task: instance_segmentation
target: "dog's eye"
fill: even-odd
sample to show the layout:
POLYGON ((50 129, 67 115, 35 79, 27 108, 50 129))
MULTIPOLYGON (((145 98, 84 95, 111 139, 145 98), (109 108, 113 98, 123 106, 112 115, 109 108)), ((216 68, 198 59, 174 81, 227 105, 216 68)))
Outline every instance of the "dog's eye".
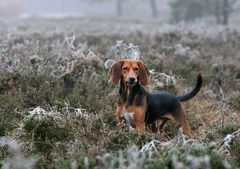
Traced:
POLYGON ((123 67, 122 70, 127 71, 128 69, 128 67, 123 67))
POLYGON ((135 69, 134 67, 134 71, 138 71, 140 69, 136 67, 135 69))

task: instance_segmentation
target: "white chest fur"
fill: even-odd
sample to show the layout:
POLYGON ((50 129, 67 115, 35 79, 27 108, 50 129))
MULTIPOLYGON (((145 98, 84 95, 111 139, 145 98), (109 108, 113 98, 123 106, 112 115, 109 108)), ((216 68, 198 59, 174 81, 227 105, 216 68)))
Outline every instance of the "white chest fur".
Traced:
POLYGON ((124 115, 124 117, 126 121, 131 127, 135 128, 134 119, 134 113, 132 112, 125 112, 124 115))

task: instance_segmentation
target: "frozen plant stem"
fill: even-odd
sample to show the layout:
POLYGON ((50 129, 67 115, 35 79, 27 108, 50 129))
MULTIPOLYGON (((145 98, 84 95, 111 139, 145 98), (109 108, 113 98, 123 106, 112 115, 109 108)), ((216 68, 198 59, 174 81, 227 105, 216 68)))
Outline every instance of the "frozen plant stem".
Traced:
POLYGON ((218 80, 219 87, 221 98, 221 129, 223 133, 224 127, 224 117, 225 105, 225 101, 224 92, 223 92, 221 79, 218 80))
POLYGON ((219 87, 219 91, 221 96, 221 130, 223 134, 224 126, 224 118, 225 104, 226 100, 225 102, 225 98, 222 86, 222 79, 223 71, 220 64, 217 63, 212 65, 212 69, 214 72, 215 74, 216 72, 216 80, 219 87))
POLYGON ((228 134, 220 143, 217 149, 218 150, 222 149, 220 148, 225 148, 229 155, 230 153, 231 148, 230 144, 233 140, 239 136, 240 136, 240 129, 238 129, 238 130, 232 133, 233 134, 228 134))

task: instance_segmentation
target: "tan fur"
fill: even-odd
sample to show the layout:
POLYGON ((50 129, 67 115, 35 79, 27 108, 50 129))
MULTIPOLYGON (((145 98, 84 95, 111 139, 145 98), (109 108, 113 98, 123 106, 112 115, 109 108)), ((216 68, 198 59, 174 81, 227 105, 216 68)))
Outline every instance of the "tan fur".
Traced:
POLYGON ((120 121, 122 120, 124 116, 124 112, 126 112, 125 105, 118 105, 115 113, 117 120, 120 121))
POLYGON ((132 112, 133 114, 133 120, 137 130, 139 134, 142 134, 145 130, 145 116, 146 108, 145 106, 137 107, 135 106, 131 106, 127 108, 127 112, 132 112))
POLYGON ((122 71, 122 66, 123 62, 121 61, 117 61, 119 62, 114 63, 111 67, 109 71, 110 80, 114 83, 117 84, 119 81, 121 77, 122 71))
POLYGON ((141 61, 139 61, 138 64, 140 68, 139 71, 139 79, 142 85, 145 86, 149 84, 150 82, 150 74, 149 70, 145 64, 141 61))
POLYGON ((137 60, 125 59, 125 60, 114 63, 111 67, 109 71, 110 80, 117 85, 122 75, 125 81, 131 76, 139 77, 139 80, 143 86, 145 86, 149 84, 150 80, 150 73, 146 65, 141 61, 137 60), (127 68, 127 70, 121 69, 123 68, 127 68), (137 71, 134 69, 138 69, 137 71))
MULTIPOLYGON (((114 83, 118 83, 121 77, 127 85, 128 82, 129 77, 139 78, 138 79, 143 86, 149 84, 150 80, 150 73, 147 67, 142 61, 129 59, 124 59, 126 60, 115 62, 117 63, 113 64, 109 71, 109 75, 112 82, 114 83)), ((116 117, 117 117, 118 121, 122 121, 124 117, 124 112, 133 113, 133 121, 136 128, 139 134, 142 134, 145 130, 145 114, 147 110, 147 99, 145 98, 143 105, 138 106, 132 105, 127 107, 120 99, 120 102, 115 113, 116 117)), ((180 116, 176 117, 171 114, 170 113, 163 116, 159 119, 157 120, 161 123, 156 122, 152 125, 152 129, 156 131, 161 130, 163 129, 166 122, 170 120, 178 125, 183 128, 183 133, 190 137, 192 137, 191 129, 190 128, 186 118, 185 111, 182 105, 181 103, 180 116)), ((128 90, 126 90, 125 93, 128 94, 128 90)))

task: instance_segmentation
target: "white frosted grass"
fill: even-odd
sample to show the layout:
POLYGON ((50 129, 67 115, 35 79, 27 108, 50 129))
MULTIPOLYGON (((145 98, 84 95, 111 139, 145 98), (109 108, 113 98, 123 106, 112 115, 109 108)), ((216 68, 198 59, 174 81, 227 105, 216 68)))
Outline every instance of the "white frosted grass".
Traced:
POLYGON ((97 61, 98 65, 103 66, 101 59, 92 51, 88 49, 87 43, 76 43, 76 39, 75 34, 70 36, 66 36, 64 41, 62 43, 58 40, 54 41, 51 45, 52 52, 48 57, 42 54, 38 54, 38 51, 42 50, 46 50, 50 47, 46 44, 40 46, 39 41, 34 41, 33 39, 35 45, 32 46, 34 52, 37 52, 30 55, 19 55, 20 51, 25 51, 28 44, 32 45, 27 38, 23 38, 23 42, 20 45, 18 44, 12 46, 12 50, 16 52, 12 55, 7 56, 8 50, 6 45, 0 43, 0 73, 8 72, 13 73, 19 73, 23 75, 30 75, 28 74, 39 75, 46 74, 51 76, 55 78, 60 78, 67 74, 71 73, 74 69, 76 63, 83 60, 89 62, 93 61, 97 61), (66 45, 67 49, 65 50, 61 49, 66 45))
POLYGON ((164 23, 157 29, 156 34, 162 35, 165 34, 174 33, 178 33, 183 35, 187 35, 191 34, 196 36, 199 38, 206 38, 214 40, 216 40, 219 38, 225 41, 226 41, 229 34, 230 33, 234 31, 240 33, 240 28, 238 24, 232 24, 227 26, 221 25, 209 24, 205 22, 195 22, 191 23, 181 22, 177 24, 172 24, 164 23))
POLYGON ((64 41, 63 44, 63 45, 66 44, 73 50, 75 50, 75 45, 74 44, 76 37, 74 33, 73 32, 72 36, 66 36, 64 41))
POLYGON ((228 155, 232 154, 230 153, 231 147, 230 142, 231 144, 233 140, 239 136, 240 136, 240 127, 238 130, 230 134, 227 134, 224 139, 219 141, 219 145, 218 150, 220 150, 228 154, 228 155))
POLYGON ((190 166, 189 168, 197 169, 198 168, 202 168, 204 167, 206 169, 211 169, 210 161, 210 157, 207 155, 200 157, 193 156, 191 155, 187 155, 186 159, 190 162, 190 166))
MULTIPOLYGON (((60 126, 64 124, 64 117, 62 113, 58 112, 58 111, 53 109, 49 111, 46 110, 38 106, 39 107, 33 108, 32 108, 28 111, 28 115, 24 117, 23 122, 28 120, 33 119, 37 121, 42 121, 50 119, 53 119, 54 121, 55 122, 60 126)), ((23 124, 21 124, 21 129, 23 126, 23 124)))
POLYGON ((100 161, 104 168, 113 169, 115 169, 117 164, 121 167, 119 168, 130 169, 143 168, 146 157, 143 153, 140 152, 138 147, 135 145, 133 145, 129 147, 124 151, 123 150, 118 152, 116 156, 118 157, 114 158, 111 157, 113 157, 112 154, 108 153, 102 154, 104 155, 99 155, 97 156, 97 160, 100 161))
POLYGON ((187 47, 183 47, 182 44, 177 44, 174 46, 175 50, 174 54, 180 56, 188 56, 188 52, 190 51, 190 47, 186 46, 187 47))
POLYGON ((117 43, 112 49, 113 50, 115 59, 132 59, 139 60, 140 58, 140 51, 138 46, 131 43, 128 44, 123 42, 123 40, 118 40, 117 43))
MULTIPOLYGON (((57 78, 64 76, 72 71, 76 62, 89 57, 92 56, 91 51, 85 52, 88 50, 87 43, 77 43, 76 39, 79 37, 89 35, 94 36, 122 34, 124 35, 140 33, 155 39, 156 36, 162 36, 173 33, 177 35, 181 35, 181 42, 186 41, 190 43, 193 38, 197 40, 206 39, 220 41, 226 41, 230 38, 233 39, 239 37, 235 35, 240 34, 240 27, 238 24, 226 26, 210 24, 201 22, 172 24, 162 23, 142 23, 128 22, 123 24, 123 21, 111 21, 113 20, 91 22, 91 21, 83 19, 75 20, 76 19, 63 20, 59 22, 52 20, 41 19, 37 22, 31 19, 24 22, 20 22, 21 20, 15 23, 7 24, 1 29, 3 36, 1 39, 0 48, 0 72, 6 71, 19 73, 27 75, 32 72, 38 74, 49 74, 57 78), (36 35, 47 39, 51 39, 55 36, 65 36, 62 42, 58 37, 50 44, 42 44, 40 47, 40 41, 30 37, 36 35), (52 49, 51 54, 47 56, 43 56, 40 51, 45 50, 50 46, 52 49), (11 49, 15 54, 7 56, 8 52, 6 46, 9 43, 13 44, 11 49), (34 52, 30 55, 26 54, 20 52, 27 50, 30 45, 32 47, 34 52), (15 43, 16 39, 22 41, 19 43, 15 43), (34 65, 29 61, 35 61, 34 65), (66 45, 67 49, 62 50, 66 45)), ((142 57, 138 46, 131 43, 127 44, 122 41, 117 41, 117 44, 113 47, 114 53, 114 60, 128 58, 135 59, 139 59, 142 57)), ((175 55, 180 56, 189 56, 191 61, 200 56, 199 50, 192 51, 190 47, 184 46, 180 43, 170 48, 175 50, 175 55)))
POLYGON ((109 69, 116 61, 112 59, 107 59, 104 63, 104 65, 105 69, 109 69))
POLYGON ((70 106, 70 104, 65 102, 65 107, 63 108, 62 109, 63 112, 57 111, 56 108, 50 108, 50 110, 46 110, 40 107, 32 108, 28 111, 28 115, 24 117, 23 122, 23 123, 20 124, 20 130, 23 128, 24 121, 31 119, 38 120, 36 121, 41 121, 51 119, 55 122, 60 126, 61 126, 66 123, 66 118, 72 117, 73 118, 77 118, 90 119, 90 116, 86 109, 80 108, 75 108, 70 106))
POLYGON ((155 85, 156 83, 156 86, 160 87, 171 86, 175 87, 177 83, 176 78, 175 79, 174 75, 169 75, 165 73, 160 73, 153 70, 149 71, 151 72, 152 79, 154 83, 155 85))
POLYGON ((63 109, 64 113, 68 115, 66 116, 70 116, 70 115, 74 117, 79 117, 85 119, 90 119, 90 114, 85 110, 87 109, 79 108, 75 108, 70 106, 70 103, 66 102, 65 103, 65 107, 63 109))
POLYGON ((128 59, 132 59, 139 60, 140 58, 140 51, 138 46, 131 43, 128 44, 123 42, 123 40, 117 40, 116 45, 113 46, 111 50, 113 53, 113 55, 114 59, 107 59, 104 63, 104 65, 105 69, 109 69, 117 60, 128 59))
POLYGON ((37 159, 32 157, 28 158, 24 157, 23 153, 21 152, 21 148, 20 143, 13 138, 12 137, 8 137, 4 136, 5 137, 0 137, 0 146, 7 146, 8 148, 9 153, 13 155, 13 157, 5 159, 2 162, 2 169, 33 169, 37 161, 37 159))

